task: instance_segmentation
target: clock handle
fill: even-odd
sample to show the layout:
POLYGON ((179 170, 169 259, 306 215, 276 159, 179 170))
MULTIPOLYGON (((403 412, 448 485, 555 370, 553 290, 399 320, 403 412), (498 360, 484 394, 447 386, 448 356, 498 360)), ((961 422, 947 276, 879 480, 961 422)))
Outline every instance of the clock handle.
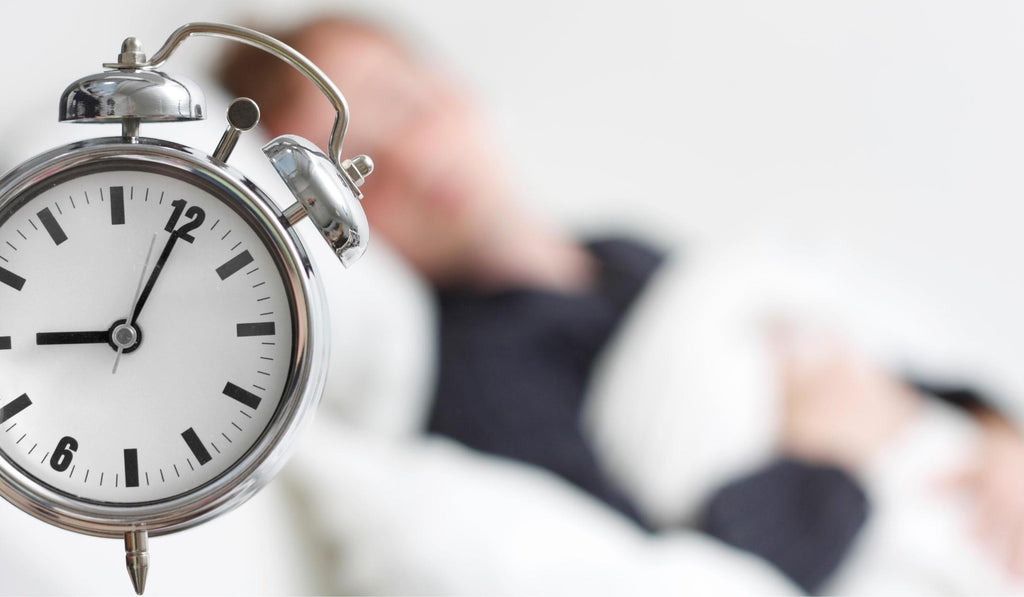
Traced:
MULTIPOLYGON (((345 172, 349 165, 342 161, 342 147, 349 121, 349 110, 347 102, 338 87, 313 62, 291 47, 272 37, 254 30, 234 25, 204 22, 185 24, 173 32, 163 45, 147 62, 131 64, 133 68, 155 69, 161 67, 171 55, 185 40, 194 35, 200 35, 224 38, 250 45, 265 51, 289 64, 298 70, 318 87, 330 101, 337 113, 329 142, 328 153, 331 160, 340 171, 345 172)), ((103 65, 109 68, 123 68, 129 65, 118 63, 112 63, 103 65)))
MULTIPOLYGON (((369 228, 359 200, 363 198, 360 187, 373 170, 373 162, 368 156, 360 155, 348 160, 342 160, 342 146, 349 122, 348 104, 339 89, 313 62, 286 44, 261 32, 234 25, 200 22, 187 24, 175 30, 158 51, 148 61, 135 37, 126 39, 116 62, 103 64, 107 68, 118 69, 118 82, 130 73, 133 87, 163 90, 171 80, 158 70, 185 40, 195 35, 219 37, 247 44, 267 52, 294 67, 319 87, 337 111, 326 156, 308 141, 293 135, 285 135, 271 141, 262 149, 298 201, 282 213, 282 223, 291 227, 308 216, 345 266, 352 264, 365 252, 369 237, 369 228), (135 79, 146 79, 142 74, 157 77, 157 82, 166 85, 137 84, 135 79)), ((77 93, 84 87, 91 92, 86 99, 95 100, 95 86, 110 96, 110 89, 119 90, 118 85, 110 85, 110 77, 106 73, 74 82, 62 97, 62 119, 84 121, 103 120, 87 110, 97 101, 76 101, 77 93)), ((223 162, 230 153, 239 132, 256 125, 259 110, 252 101, 240 98, 229 111, 229 128, 214 153, 214 158, 223 162)), ((157 101, 132 96, 144 107, 156 106, 155 110, 140 110, 136 104, 120 113, 125 137, 138 137, 138 121, 152 119, 151 111, 166 116, 166 94, 162 91, 155 93, 157 101)), ((188 114, 173 114, 156 120, 178 120, 203 118, 200 109, 191 110, 192 100, 188 114)), ((185 88, 176 82, 174 89, 185 88)))

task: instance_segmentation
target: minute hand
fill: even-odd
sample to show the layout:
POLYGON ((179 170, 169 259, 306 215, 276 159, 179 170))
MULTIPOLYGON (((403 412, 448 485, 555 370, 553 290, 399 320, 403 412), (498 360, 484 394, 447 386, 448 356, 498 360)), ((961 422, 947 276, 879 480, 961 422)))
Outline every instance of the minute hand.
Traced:
POLYGON ((169 239, 163 249, 145 286, 131 315, 129 324, 134 324, 138 319, 156 283, 158 278, 174 247, 179 237, 178 232, 172 232, 169 239))

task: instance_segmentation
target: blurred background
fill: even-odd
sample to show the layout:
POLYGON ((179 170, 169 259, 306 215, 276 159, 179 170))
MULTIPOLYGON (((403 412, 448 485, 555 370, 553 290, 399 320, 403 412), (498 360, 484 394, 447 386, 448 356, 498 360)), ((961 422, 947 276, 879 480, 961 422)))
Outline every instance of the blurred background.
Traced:
MULTIPOLYGON (((335 9, 388 23, 468 88, 485 113, 525 201, 579 235, 622 233, 688 252, 752 244, 787 247, 824 270, 854 272, 872 285, 846 291, 851 303, 899 305, 897 312, 923 314, 954 341, 960 370, 994 394, 1006 413, 1024 422, 1024 278, 1021 274, 1024 164, 1024 84, 1019 65, 1024 52, 1024 5, 1009 2, 861 1, 855 3, 724 1, 713 2, 493 2, 388 0, 337 2, 309 0, 204 2, 181 0, 171 3, 105 2, 101 7, 73 2, 37 3, 5 8, 0 24, 0 70, 8 83, 0 123, 4 169, 64 140, 116 134, 116 130, 56 123, 57 97, 67 84, 114 59, 122 38, 136 35, 151 53, 182 23, 204 20, 230 22, 275 32, 335 9)), ((360 513, 403 509, 405 502, 360 496, 351 480, 380 481, 381 496, 403 496, 405 480, 379 479, 352 459, 339 486, 338 525, 372 555, 352 566, 358 572, 334 585, 314 585, 314 592, 333 592, 339 585, 374 592, 420 592, 423 570, 401 568, 395 550, 406 538, 360 513), (373 584, 375 576, 388 577, 388 565, 396 564, 395 584, 373 584)), ((882 511, 882 533, 872 531, 871 548, 854 554, 862 568, 884 571, 889 539, 915 533, 915 545, 929 542, 930 509, 901 528, 908 507, 882 511)), ((166 68, 208 85, 228 44, 203 37, 183 46, 166 68)), ((210 92, 208 127, 145 125, 144 135, 182 141, 211 151, 220 133, 227 96, 210 92)), ((348 447, 387 470, 420 470, 369 444, 348 447)), ((482 563, 508 556, 516 573, 524 573, 519 556, 538 546, 503 542, 506 552, 478 549, 482 563)), ((474 526, 474 509, 487 500, 470 492, 448 505, 467 528, 474 526)), ((510 591, 587 589, 570 567, 565 585, 509 583, 510 591)), ((585 546, 590 536, 561 530, 552 514, 550 545, 585 546)), ((414 488, 459 485, 461 476, 432 469, 414 488)), ((695 418, 680 435, 717 434, 721 421, 695 418)), ((252 175, 274 193, 283 188, 262 161, 252 175)), ((738 410, 730 432, 740 436, 759 410, 738 410)), ((921 592, 937 586, 886 584, 884 573, 873 589, 921 592)), ((281 485, 253 501, 273 513, 281 485)), ((882 465, 886 483, 918 474, 882 465)), ((579 527, 609 529, 619 523, 581 517, 579 527)), ((479 585, 438 585, 438 592, 479 592, 479 585)), ((452 533, 450 550, 474 552, 474 545, 452 533)), ((758 379, 737 351, 738 377, 758 379)), ((565 512, 589 512, 592 503, 567 503, 565 512)), ((946 542, 945 562, 957 560, 959 545, 946 542)), ((482 480, 504 464, 490 462, 477 473, 482 480)), ((518 480, 498 478, 494 488, 517 487, 518 480)), ((689 573, 700 576, 700 559, 688 559, 689 573)), ((657 486, 655 468, 636 474, 657 486)), ((728 357, 734 346, 726 343, 711 348, 728 357)), ((608 544, 622 544, 618 531, 607 531, 608 544)), ((649 563, 623 571, 645 576, 649 563)), ((620 465, 615 474, 629 481, 631 472, 620 465)), ((245 517, 209 525, 242 525, 245 517)), ((622 560, 611 549, 608 562, 622 560)))
MULTIPOLYGON (((1024 7, 1012 2, 975 3, 866 1, 851 3, 726 1, 718 2, 547 2, 483 3, 454 0, 347 2, 306 0, 201 2, 184 0, 171 3, 108 2, 87 11, 77 2, 20 3, 0 20, 1 71, 8 85, 3 121, 25 121, 31 113, 41 129, 55 127, 56 97, 66 84, 115 56, 117 41, 131 33, 153 51, 178 24, 198 19, 284 26, 330 9, 346 9, 395 22, 474 90, 508 152, 530 200, 577 230, 594 230, 613 223, 668 241, 715 242, 771 233, 816 248, 835 248, 858 257, 874 275, 894 281, 944 313, 991 382, 1008 394, 1024 390, 1024 315, 1024 278, 1018 274, 1024 239, 1020 231, 1024 152, 1024 79, 1019 75, 1024 7)), ((172 69, 196 77, 225 46, 224 42, 205 40, 184 47, 172 69)), ((94 136, 92 129, 65 125, 73 136, 94 136)))

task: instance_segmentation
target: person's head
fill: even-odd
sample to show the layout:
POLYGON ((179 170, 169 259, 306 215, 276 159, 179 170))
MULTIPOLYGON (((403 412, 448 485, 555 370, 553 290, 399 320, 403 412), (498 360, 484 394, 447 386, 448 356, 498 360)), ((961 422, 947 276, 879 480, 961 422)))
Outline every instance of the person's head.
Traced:
MULTIPOLYGON (((392 34, 375 25, 348 18, 320 18, 278 37, 312 60, 336 83, 349 102, 352 118, 344 146, 344 155, 369 154, 377 166, 363 187, 366 198, 363 204, 374 232, 382 234, 421 271, 437 283, 458 279, 481 239, 501 223, 499 214, 505 201, 504 182, 467 94, 437 69, 430 66, 392 34)), ((326 148, 335 113, 330 104, 314 84, 286 64, 259 50, 244 48, 230 56, 221 70, 221 78, 231 93, 252 98, 261 106, 264 126, 271 135, 298 134, 326 148)))

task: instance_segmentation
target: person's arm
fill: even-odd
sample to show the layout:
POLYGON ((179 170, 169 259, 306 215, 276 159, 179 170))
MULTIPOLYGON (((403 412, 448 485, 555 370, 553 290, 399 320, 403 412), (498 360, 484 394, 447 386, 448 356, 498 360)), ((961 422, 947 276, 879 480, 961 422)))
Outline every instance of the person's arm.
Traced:
POLYGON ((711 497, 698 528, 728 544, 759 556, 772 564, 809 594, 815 594, 838 568, 868 516, 868 499, 858 483, 841 469, 811 464, 784 458, 775 461, 755 472, 726 485, 711 497))
POLYGON ((1024 580, 1024 435, 1007 417, 982 407, 975 412, 981 431, 978 449, 966 467, 949 475, 944 484, 946 489, 963 493, 972 499, 975 505, 974 533, 988 545, 993 553, 1002 560, 1003 567, 1018 580, 1024 580))
POLYGON ((757 555, 775 566, 808 593, 817 593, 839 567, 869 515, 868 498, 853 474, 861 471, 886 443, 908 424, 920 399, 882 370, 839 343, 817 341, 810 343, 794 330, 776 334, 777 362, 783 384, 785 402, 781 446, 786 455, 725 485, 711 495, 698 525, 701 530, 731 545, 757 555))
POLYGON ((787 413, 783 444, 789 453, 814 461, 833 463, 853 472, 863 471, 866 464, 881 457, 881 450, 932 400, 961 409, 975 420, 979 434, 977 453, 962 470, 950 470, 945 483, 935 479, 935 486, 963 492, 972 499, 975 533, 1001 561, 1002 567, 1018 577, 1024 577, 1024 437, 1010 419, 994 410, 996 402, 967 387, 900 380, 883 368, 855 352, 838 344, 818 342, 812 349, 790 349, 779 362, 785 377, 787 413))

